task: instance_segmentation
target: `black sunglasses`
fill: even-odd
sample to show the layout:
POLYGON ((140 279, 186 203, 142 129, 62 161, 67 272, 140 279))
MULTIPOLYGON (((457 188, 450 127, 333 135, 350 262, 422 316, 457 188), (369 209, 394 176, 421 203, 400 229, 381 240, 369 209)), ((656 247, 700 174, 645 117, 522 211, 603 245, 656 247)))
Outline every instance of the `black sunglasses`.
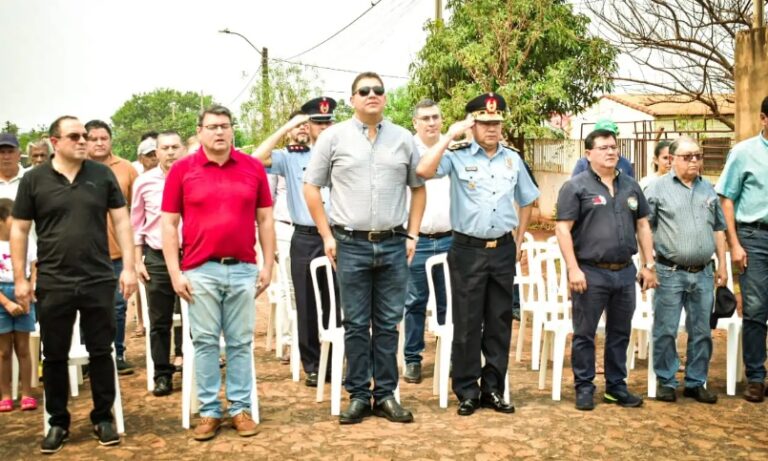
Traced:
POLYGON ((366 97, 370 94, 371 90, 376 96, 380 96, 384 95, 385 91, 384 86, 364 86, 357 89, 356 93, 362 97, 366 97))
POLYGON ((63 136, 62 137, 66 138, 74 142, 78 142, 81 138, 86 141, 88 140, 87 138, 87 134, 85 133, 70 133, 63 136))

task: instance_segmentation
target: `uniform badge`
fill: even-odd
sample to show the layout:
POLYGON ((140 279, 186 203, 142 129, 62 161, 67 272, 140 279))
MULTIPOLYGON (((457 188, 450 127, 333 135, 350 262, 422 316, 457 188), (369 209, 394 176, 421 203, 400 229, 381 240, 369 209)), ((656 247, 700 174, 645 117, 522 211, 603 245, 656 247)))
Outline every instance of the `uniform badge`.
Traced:
POLYGON ((330 105, 328 101, 324 98, 323 99, 319 104, 319 112, 322 114, 326 114, 328 113, 330 109, 330 105))
POLYGON ((476 189, 476 185, 475 181, 471 180, 468 183, 468 189, 470 190, 474 190, 476 189))
POLYGON ((628 207, 633 211, 636 211, 638 207, 638 201, 636 197, 634 196, 630 196, 627 200, 628 207))
POLYGON ((607 202, 606 198, 602 195, 596 195, 592 200, 592 204, 595 205, 605 205, 608 203, 607 202))
POLYGON ((486 111, 491 114, 495 113, 497 109, 497 103, 496 99, 492 93, 491 92, 485 102, 486 111))
POLYGON ((506 157, 505 161, 507 168, 513 168, 513 159, 510 157, 506 157))
POLYGON ((465 169, 465 171, 470 172, 476 172, 478 171, 478 167, 476 166, 466 166, 465 169))

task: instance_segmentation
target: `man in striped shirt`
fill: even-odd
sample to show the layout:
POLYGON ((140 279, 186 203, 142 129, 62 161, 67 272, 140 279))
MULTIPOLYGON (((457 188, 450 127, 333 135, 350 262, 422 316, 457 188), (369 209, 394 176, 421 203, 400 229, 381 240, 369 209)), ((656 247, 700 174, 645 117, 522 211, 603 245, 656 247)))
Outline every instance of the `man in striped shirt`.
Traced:
POLYGON ((705 388, 712 349, 711 331, 709 322, 714 300, 714 285, 722 286, 727 282, 726 264, 720 264, 715 275, 711 259, 716 250, 719 261, 725 262, 725 219, 716 192, 710 183, 698 175, 703 159, 701 149, 693 139, 683 136, 671 144, 669 151, 672 156, 672 171, 649 185, 646 194, 650 209, 649 219, 654 236, 654 247, 656 254, 658 286, 654 298, 654 314, 653 337, 654 370, 659 382, 658 401, 675 402, 678 382, 675 376, 679 366, 676 341, 681 309, 686 308, 686 328, 689 336, 688 341, 684 396, 693 398, 699 402, 713 404, 717 402, 717 395, 705 388))

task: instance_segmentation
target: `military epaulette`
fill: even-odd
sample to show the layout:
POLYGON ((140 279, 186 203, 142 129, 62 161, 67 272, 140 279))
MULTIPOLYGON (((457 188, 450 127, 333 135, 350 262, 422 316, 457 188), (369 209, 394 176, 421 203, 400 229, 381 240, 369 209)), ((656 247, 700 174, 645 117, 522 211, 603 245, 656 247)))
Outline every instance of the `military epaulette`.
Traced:
POLYGON ((287 145, 286 150, 290 153, 301 153, 308 152, 310 151, 310 147, 306 145, 298 144, 295 144, 291 145, 287 145))
POLYGON ((513 151, 519 154, 520 152, 519 150, 512 146, 504 143, 505 142, 500 142, 501 146, 508 149, 513 151))
POLYGON ((470 146, 472 142, 465 140, 461 141, 455 142, 448 146, 448 150, 454 151, 466 148, 470 146))

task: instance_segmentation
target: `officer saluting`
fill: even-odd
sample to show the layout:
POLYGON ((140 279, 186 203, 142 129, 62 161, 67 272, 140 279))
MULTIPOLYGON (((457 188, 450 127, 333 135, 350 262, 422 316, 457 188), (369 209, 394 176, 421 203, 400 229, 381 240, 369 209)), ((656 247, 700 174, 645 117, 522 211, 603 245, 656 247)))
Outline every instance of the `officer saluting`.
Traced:
MULTIPOLYGON (((268 173, 275 174, 285 177, 287 186, 287 202, 289 214, 294 227, 290 248, 291 272, 296 298, 300 356, 306 376, 305 385, 312 387, 317 386, 318 376, 320 350, 318 334, 318 322, 316 305, 309 268, 312 259, 325 255, 323 243, 305 202, 303 192, 303 181, 304 173, 312 155, 312 147, 320 133, 333 123, 333 112, 337 103, 333 98, 319 97, 306 102, 301 108, 301 113, 295 116, 259 145, 253 155, 259 158, 268 169, 268 173), (277 143, 292 130, 308 123, 309 127, 309 137, 310 145, 299 143, 288 145, 286 149, 272 150, 277 143)), ((326 285, 321 283, 321 291, 324 317, 329 314, 329 298, 326 285)), ((323 201, 328 204, 328 191, 325 187, 321 190, 323 201)))
POLYGON ((506 109, 505 99, 496 93, 484 93, 466 104, 467 119, 453 124, 445 137, 427 151, 418 165, 417 174, 426 179, 448 175, 451 183, 450 212, 453 240, 448 256, 452 286, 454 337, 452 350, 453 390, 460 401, 458 415, 470 415, 481 406, 505 413, 514 413, 514 404, 503 401, 511 335, 514 275, 517 256, 515 240, 521 240, 529 222, 532 202, 540 195, 516 150, 501 144, 503 113, 506 109), (474 140, 457 145, 444 155, 451 140, 461 136, 467 129, 471 129, 474 140), (485 354, 486 364, 481 370, 481 350, 485 354), (515 211, 514 201, 520 206, 520 215, 515 211))

